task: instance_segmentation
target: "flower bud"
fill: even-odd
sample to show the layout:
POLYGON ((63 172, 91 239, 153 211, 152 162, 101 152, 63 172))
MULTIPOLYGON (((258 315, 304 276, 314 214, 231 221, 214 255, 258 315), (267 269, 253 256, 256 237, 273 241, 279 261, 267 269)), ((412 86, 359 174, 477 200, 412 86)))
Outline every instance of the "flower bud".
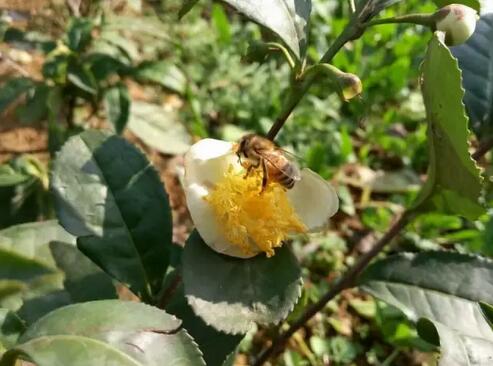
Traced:
POLYGON ((342 92, 342 97, 346 102, 361 94, 363 89, 362 83, 358 76, 349 73, 345 73, 339 77, 338 82, 342 92))
POLYGON ((436 23, 436 29, 445 32, 445 43, 449 46, 453 46, 461 44, 467 41, 474 32, 478 16, 477 12, 473 9, 467 6, 459 4, 452 4, 439 9, 434 15, 436 23))

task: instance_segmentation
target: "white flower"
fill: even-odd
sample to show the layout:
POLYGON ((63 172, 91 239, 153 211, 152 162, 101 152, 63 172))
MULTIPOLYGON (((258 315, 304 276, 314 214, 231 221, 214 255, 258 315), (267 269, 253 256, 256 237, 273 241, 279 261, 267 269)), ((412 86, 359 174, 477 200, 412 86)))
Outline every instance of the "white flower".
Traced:
POLYGON ((192 146, 185 156, 185 173, 184 182, 187 204, 196 228, 206 244, 216 251, 231 256, 243 258, 252 257, 261 252, 265 252, 269 256, 274 255, 274 247, 279 247, 289 234, 315 231, 324 228, 329 218, 337 212, 339 205, 338 198, 332 186, 318 175, 309 169, 301 169, 301 180, 297 181, 293 188, 288 190, 276 183, 269 183, 266 189, 261 193, 261 171, 246 176, 245 171, 234 152, 234 144, 220 140, 203 139, 192 146))
POLYGON ((478 16, 477 12, 473 9, 467 6, 459 4, 452 4, 442 8, 435 13, 436 21, 436 29, 446 33, 445 41, 447 45, 452 46, 461 44, 467 41, 473 33, 474 33, 478 16))

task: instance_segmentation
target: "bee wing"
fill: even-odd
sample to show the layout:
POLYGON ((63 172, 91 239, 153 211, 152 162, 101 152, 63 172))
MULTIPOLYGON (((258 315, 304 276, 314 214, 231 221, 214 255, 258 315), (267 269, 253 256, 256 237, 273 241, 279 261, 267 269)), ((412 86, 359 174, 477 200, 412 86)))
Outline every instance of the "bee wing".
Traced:
POLYGON ((304 159, 297 155, 289 151, 279 147, 276 147, 276 150, 281 151, 283 155, 291 161, 295 162, 300 161, 304 161, 304 159))
POLYGON ((283 166, 279 166, 281 165, 275 160, 279 159, 272 153, 263 153, 262 156, 266 161, 284 174, 294 180, 297 181, 301 180, 301 175, 300 170, 296 162, 290 160, 291 164, 283 166))

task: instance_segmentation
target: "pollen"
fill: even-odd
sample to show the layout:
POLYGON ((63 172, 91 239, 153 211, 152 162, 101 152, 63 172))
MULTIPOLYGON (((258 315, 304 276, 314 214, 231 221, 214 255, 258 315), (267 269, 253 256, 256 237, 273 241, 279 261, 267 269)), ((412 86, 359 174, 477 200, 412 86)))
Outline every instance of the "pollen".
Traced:
POLYGON ((205 198, 212 207, 220 228, 227 241, 238 247, 246 254, 252 254, 262 250, 269 257, 274 255, 274 248, 280 247, 289 234, 300 233, 305 233, 307 229, 297 216, 286 195, 286 189, 276 182, 270 182, 262 192, 262 171, 255 170, 246 177, 244 172, 240 172, 229 169, 225 174, 223 178, 205 198))

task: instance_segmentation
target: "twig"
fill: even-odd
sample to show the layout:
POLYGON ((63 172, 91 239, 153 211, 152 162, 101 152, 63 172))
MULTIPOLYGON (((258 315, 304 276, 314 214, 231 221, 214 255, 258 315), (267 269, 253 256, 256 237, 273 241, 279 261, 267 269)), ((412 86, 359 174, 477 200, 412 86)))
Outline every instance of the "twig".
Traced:
POLYGON ((477 161, 481 158, 492 149, 493 149, 493 138, 488 138, 482 141, 481 141, 477 149, 471 156, 473 159, 477 161))
MULTIPOLYGON (((267 135, 268 139, 273 140, 277 135, 295 108, 301 100, 315 80, 314 76, 310 78, 294 80, 288 95, 289 95, 281 113, 272 126, 267 135)), ((330 63, 339 50, 349 41, 359 38, 363 33, 364 29, 359 25, 359 22, 355 16, 345 29, 336 39, 329 49, 320 60, 319 63, 330 63)))
POLYGON ((410 14, 402 16, 387 18, 378 19, 372 20, 364 24, 366 27, 385 24, 418 24, 431 27, 435 26, 435 18, 433 14, 410 14))
POLYGON ((334 282, 330 290, 324 294, 320 300, 305 310, 303 314, 289 327, 289 329, 273 341, 272 345, 263 352, 252 366, 261 366, 271 357, 276 355, 282 351, 289 338, 317 313, 323 309, 325 305, 342 291, 355 285, 358 277, 370 262, 374 258, 388 245, 415 216, 414 211, 405 211, 394 223, 381 239, 377 241, 373 248, 359 259, 358 262, 334 282))
POLYGON ((176 275, 173 279, 169 285, 163 292, 160 297, 157 305, 159 309, 164 309, 165 307, 168 303, 173 294, 174 294, 181 283, 182 282, 182 278, 180 274, 176 274, 176 275))

